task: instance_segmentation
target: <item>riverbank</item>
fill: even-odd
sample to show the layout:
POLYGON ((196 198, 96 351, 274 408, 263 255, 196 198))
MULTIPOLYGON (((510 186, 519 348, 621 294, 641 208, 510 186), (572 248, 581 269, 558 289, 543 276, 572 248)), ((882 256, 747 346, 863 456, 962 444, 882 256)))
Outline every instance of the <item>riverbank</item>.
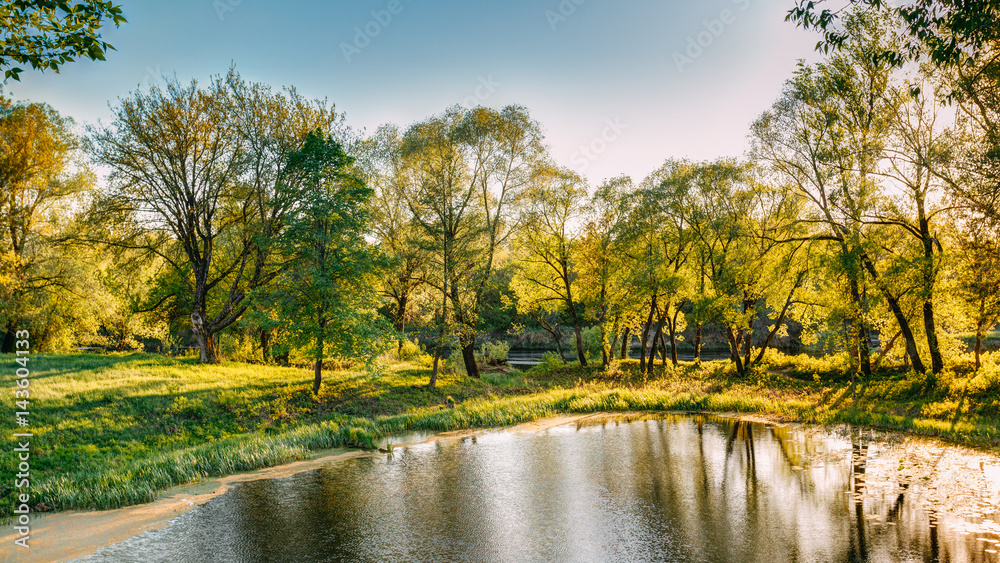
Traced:
MULTIPOLYGON (((487 372, 480 381, 455 373, 442 375, 437 389, 427 389, 428 369, 421 361, 384 364, 381 375, 346 368, 328 373, 319 398, 309 392, 312 376, 308 370, 230 363, 213 366, 196 365, 192 360, 135 354, 131 355, 41 355, 33 358, 32 409, 32 505, 59 510, 115 508, 154 501, 161 492, 177 485, 308 459, 317 451, 340 447, 371 449, 386 445, 393 435, 411 431, 444 432, 472 428, 505 427, 562 414, 639 411, 732 412, 785 421, 856 424, 946 438, 963 444, 995 448, 1000 437, 1000 380, 996 357, 989 356, 987 368, 976 374, 961 364, 934 378, 919 374, 887 371, 859 384, 853 392, 840 360, 770 356, 770 367, 748 378, 737 378, 726 362, 687 363, 675 368, 658 366, 650 377, 641 377, 633 360, 603 373, 599 368, 546 364, 525 372, 487 372)), ((3 516, 9 518, 13 500, 12 479, 3 480, 3 516)), ((7 475, 15 474, 13 455, 1 460, 7 475)), ((2 405, 4 419, 13 419, 13 405, 2 405)), ((12 396, 11 379, 6 378, 3 393, 12 396)))

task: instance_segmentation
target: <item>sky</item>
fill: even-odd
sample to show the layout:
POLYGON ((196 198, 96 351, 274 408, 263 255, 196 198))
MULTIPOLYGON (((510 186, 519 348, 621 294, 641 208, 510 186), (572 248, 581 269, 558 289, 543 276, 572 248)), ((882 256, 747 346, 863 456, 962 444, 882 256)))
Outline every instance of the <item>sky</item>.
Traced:
POLYGON ((45 102, 82 124, 110 123, 111 107, 136 88, 163 83, 163 76, 203 83, 234 65, 244 79, 279 87, 292 86, 310 98, 327 98, 355 129, 369 131, 390 121, 404 127, 455 105, 500 107, 520 103, 543 125, 554 160, 585 175, 593 184, 625 173, 639 181, 669 158, 704 160, 744 154, 750 123, 776 100, 800 59, 817 60, 813 47, 819 37, 783 20, 795 0, 353 0, 299 1, 231 0, 120 0, 129 23, 104 31, 104 38, 117 48, 103 62, 79 61, 65 65, 60 73, 28 71, 5 87, 14 99, 45 102))

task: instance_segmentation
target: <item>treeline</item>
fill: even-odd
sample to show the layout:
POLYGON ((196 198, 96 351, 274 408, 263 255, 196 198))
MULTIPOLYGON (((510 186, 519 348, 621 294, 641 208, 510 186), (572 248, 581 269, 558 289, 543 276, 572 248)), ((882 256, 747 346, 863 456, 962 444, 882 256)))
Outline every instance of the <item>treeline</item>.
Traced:
POLYGON ((0 321, 4 329, 3 352, 12 350, 15 330, 29 328, 39 350, 98 344, 118 349, 135 348, 143 338, 198 346, 201 362, 218 362, 220 335, 260 362, 291 350, 315 363, 317 390, 325 357, 373 358, 417 329, 431 340, 433 386, 444 356, 456 346, 469 376, 478 376, 475 348, 487 326, 507 308, 560 340, 559 325, 572 326, 578 362, 585 365, 584 329, 599 327, 604 365, 623 355, 638 336, 641 371, 651 370, 655 356, 675 363, 682 332, 692 334, 697 358, 705 326, 722 331, 738 374, 747 374, 763 362, 765 350, 796 320, 806 343, 827 350, 848 350, 853 371, 869 375, 880 365, 894 361, 937 373, 963 351, 957 335, 974 331, 977 368, 982 337, 1000 318, 1000 38, 988 34, 973 57, 916 67, 888 56, 899 25, 887 11, 855 11, 843 18, 837 46, 821 63, 800 66, 774 105, 753 123, 746 157, 698 163, 674 158, 639 182, 623 175, 595 185, 551 159, 540 126, 524 107, 451 109, 405 128, 387 124, 368 136, 352 131, 329 103, 244 81, 234 70, 204 86, 193 82, 134 92, 113 106, 114 120, 79 133, 72 122, 42 104, 4 102, 0 115, 0 218, 0 321))

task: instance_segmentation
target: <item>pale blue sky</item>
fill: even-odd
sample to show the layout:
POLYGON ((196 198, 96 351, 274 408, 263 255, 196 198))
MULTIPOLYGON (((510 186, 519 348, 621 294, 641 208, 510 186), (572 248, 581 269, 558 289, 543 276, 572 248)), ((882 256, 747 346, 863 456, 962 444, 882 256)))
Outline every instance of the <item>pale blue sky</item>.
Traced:
POLYGON ((83 61, 67 65, 60 74, 24 72, 21 83, 7 83, 14 98, 44 101, 83 124, 109 118, 108 104, 140 85, 174 73, 184 82, 225 72, 232 61, 245 78, 278 86, 293 85, 309 97, 326 97, 345 113, 350 126, 371 130, 388 120, 404 126, 441 111, 451 104, 479 102, 496 108, 513 103, 524 104, 543 125, 555 159, 587 175, 593 183, 624 172, 640 179, 669 157, 704 159, 742 154, 750 122, 774 101, 799 58, 814 59, 815 36, 783 21, 794 0, 504 0, 373 0, 369 1, 161 0, 122 0, 129 23, 104 35, 118 50, 101 63, 83 61))

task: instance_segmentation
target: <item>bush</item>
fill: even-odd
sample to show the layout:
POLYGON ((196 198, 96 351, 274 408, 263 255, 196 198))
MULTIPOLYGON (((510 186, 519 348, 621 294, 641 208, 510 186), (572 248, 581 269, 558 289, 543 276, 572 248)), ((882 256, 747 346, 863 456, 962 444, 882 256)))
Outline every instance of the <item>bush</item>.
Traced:
POLYGON ((483 343, 479 351, 475 354, 477 363, 481 365, 492 366, 499 365, 507 362, 509 352, 511 347, 509 343, 503 342, 487 342, 483 343))
POLYGON ((457 373, 466 374, 464 359, 460 348, 454 348, 448 358, 442 358, 441 372, 446 374, 451 373, 457 373))
POLYGON ((217 335, 217 351, 219 356, 227 360, 246 363, 262 363, 263 360, 261 351, 256 344, 253 339, 242 337, 239 335, 228 332, 224 332, 217 335))
POLYGON ((396 358, 401 361, 412 361, 419 362, 423 360, 425 356, 429 357, 423 347, 418 343, 416 339, 411 340, 407 339, 402 341, 402 346, 397 348, 396 358))
POLYGON ((588 360, 597 360, 601 358, 602 354, 602 333, 600 325, 592 327, 581 329, 581 335, 583 343, 584 352, 588 360))

